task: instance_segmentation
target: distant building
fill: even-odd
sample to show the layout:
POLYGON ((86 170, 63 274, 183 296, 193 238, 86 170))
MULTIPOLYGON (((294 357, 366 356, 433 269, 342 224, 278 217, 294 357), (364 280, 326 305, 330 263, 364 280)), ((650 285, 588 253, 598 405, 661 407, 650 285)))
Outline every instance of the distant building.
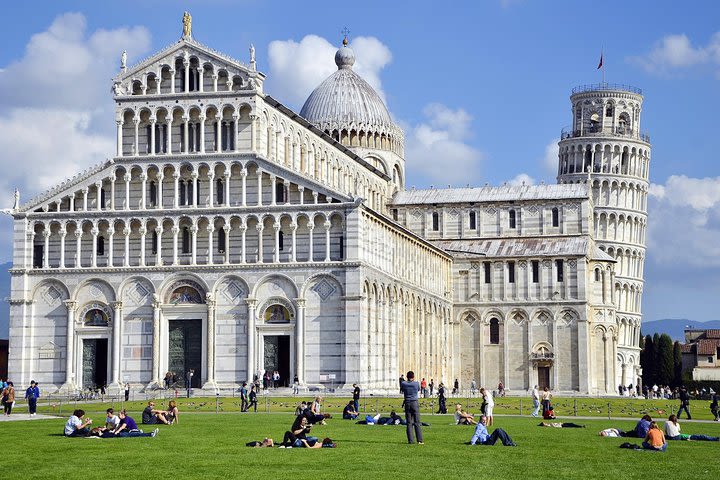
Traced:
POLYGON ((685 342, 682 346, 682 361, 683 371, 691 371, 693 380, 703 380, 720 381, 720 329, 708 329, 706 330, 694 329, 685 330, 685 342))

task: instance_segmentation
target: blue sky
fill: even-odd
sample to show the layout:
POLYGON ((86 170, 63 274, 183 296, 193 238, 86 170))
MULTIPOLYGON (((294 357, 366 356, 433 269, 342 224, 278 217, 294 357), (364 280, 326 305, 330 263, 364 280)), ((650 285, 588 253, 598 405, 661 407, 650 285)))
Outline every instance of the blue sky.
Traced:
MULTIPOLYGON (((240 59, 247 59, 250 42, 256 46, 259 68, 268 75, 266 91, 297 111, 314 84, 334 69, 331 53, 340 42, 342 27, 349 27, 358 59, 357 68, 380 92, 397 122, 405 128, 409 186, 500 183, 507 181, 554 182, 555 145, 561 128, 571 123, 569 93, 574 86, 601 80, 596 65, 603 48, 607 81, 640 86, 646 95, 641 126, 652 138, 650 225, 644 308, 647 320, 672 317, 706 320, 720 317, 717 312, 720 275, 720 168, 715 144, 720 97, 720 1, 589 2, 522 0, 494 0, 463 2, 363 2, 361 7, 338 2, 125 0, 121 2, 59 1, 14 2, 3 9, 4 39, 0 55, 0 162, 8 173, 0 186, 7 193, 1 207, 9 207, 12 186, 20 185, 24 200, 62 178, 112 155, 114 125, 109 88, 123 48, 128 50, 131 63, 179 39, 183 9, 191 11, 195 39, 240 59)), ((5 216, 0 223, 0 261, 10 259, 10 222, 5 216)))

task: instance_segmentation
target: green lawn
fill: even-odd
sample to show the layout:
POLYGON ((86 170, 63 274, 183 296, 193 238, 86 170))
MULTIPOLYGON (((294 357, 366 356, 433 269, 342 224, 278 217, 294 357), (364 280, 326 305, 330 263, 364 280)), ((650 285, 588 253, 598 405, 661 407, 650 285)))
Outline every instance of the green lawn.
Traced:
MULTIPOLYGON (((162 427, 157 438, 93 440, 65 438, 61 435, 64 419, 0 423, 0 466, 13 478, 244 478, 363 479, 407 477, 410 473, 423 478, 516 478, 525 480, 536 475, 545 478, 647 478, 666 471, 679 478, 717 478, 720 444, 713 442, 672 442, 665 453, 618 449, 618 445, 626 440, 640 443, 638 439, 611 439, 597 436, 598 430, 611 426, 630 430, 635 421, 580 420, 586 429, 559 429, 537 427, 538 419, 518 417, 496 417, 496 424, 510 433, 519 447, 471 447, 464 444, 472 436, 472 427, 451 425, 451 416, 426 416, 422 419, 432 425, 424 429, 426 446, 406 445, 404 427, 357 425, 353 422, 333 419, 325 426, 316 426, 312 432, 319 437, 329 436, 338 443, 338 449, 256 449, 245 447, 246 442, 269 436, 279 441, 293 419, 292 414, 224 414, 195 413, 182 415, 180 425, 162 427)), ((686 422, 682 424, 687 433, 720 434, 720 424, 710 423, 694 424, 686 422)), ((96 421, 102 421, 102 416, 94 415, 96 421)), ((139 410, 132 415, 139 420, 139 410)))

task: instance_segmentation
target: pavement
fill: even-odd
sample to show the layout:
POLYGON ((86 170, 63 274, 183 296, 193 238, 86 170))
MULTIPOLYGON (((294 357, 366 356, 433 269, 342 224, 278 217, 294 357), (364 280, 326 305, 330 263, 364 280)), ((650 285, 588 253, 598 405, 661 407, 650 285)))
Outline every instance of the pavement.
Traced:
POLYGON ((42 420, 52 419, 56 419, 60 417, 50 415, 38 414, 34 416, 30 416, 27 412, 18 412, 12 414, 9 416, 4 415, 0 416, 0 422, 19 421, 42 420))

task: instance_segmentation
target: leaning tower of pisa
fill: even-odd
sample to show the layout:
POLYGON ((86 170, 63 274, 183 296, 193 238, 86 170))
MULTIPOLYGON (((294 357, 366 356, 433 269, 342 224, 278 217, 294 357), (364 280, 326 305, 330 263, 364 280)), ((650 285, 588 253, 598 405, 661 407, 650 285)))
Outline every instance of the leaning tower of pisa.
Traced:
POLYGON ((558 183, 590 182, 594 206, 594 235, 597 246, 617 260, 612 285, 612 302, 616 305, 614 334, 616 351, 615 385, 637 385, 640 373, 639 358, 639 344, 644 268, 649 168, 651 147, 649 137, 641 131, 642 90, 631 86, 603 83, 573 88, 571 99, 573 117, 572 126, 563 130, 559 144, 558 183))

